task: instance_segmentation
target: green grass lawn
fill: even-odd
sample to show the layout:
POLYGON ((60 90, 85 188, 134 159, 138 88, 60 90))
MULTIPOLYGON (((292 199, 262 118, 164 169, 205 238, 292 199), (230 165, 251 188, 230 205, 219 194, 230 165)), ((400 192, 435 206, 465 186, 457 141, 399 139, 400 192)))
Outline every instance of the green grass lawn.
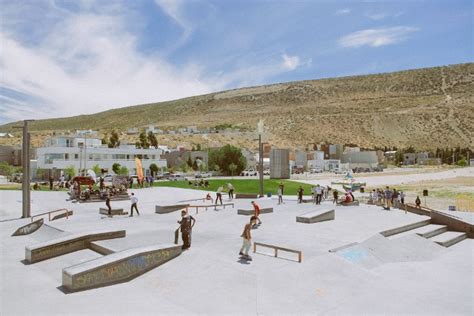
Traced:
MULTIPOLYGON (((169 187, 193 189, 211 192, 216 192, 219 186, 223 186, 227 190, 227 184, 231 183, 235 189, 234 193, 243 193, 258 194, 259 190, 259 179, 210 179, 208 188, 201 187, 197 187, 188 184, 188 181, 165 181, 155 182, 153 186, 164 187, 169 187)), ((311 195, 311 185, 293 181, 270 179, 264 179, 264 193, 266 194, 269 192, 276 196, 279 183, 283 181, 284 187, 284 195, 296 195, 298 187, 301 185, 305 191, 304 195, 311 195)))

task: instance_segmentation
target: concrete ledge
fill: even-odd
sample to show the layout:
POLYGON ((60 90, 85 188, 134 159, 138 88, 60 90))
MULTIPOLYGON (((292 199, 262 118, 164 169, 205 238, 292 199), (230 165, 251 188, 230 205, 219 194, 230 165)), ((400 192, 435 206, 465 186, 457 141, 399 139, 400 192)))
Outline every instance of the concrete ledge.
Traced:
POLYGON ((69 291, 78 291, 126 282, 180 255, 182 251, 181 246, 171 245, 156 245, 134 248, 115 253, 80 264, 69 267, 62 270, 62 286, 69 291))
MULTIPOLYGON (((128 213, 129 212, 124 212, 123 208, 116 208, 111 210, 111 215, 127 215, 128 213)), ((108 215, 108 208, 99 208, 99 214, 106 215, 108 215)))
POLYGON ((463 232, 455 232, 449 231, 442 234, 436 236, 430 239, 431 240, 436 243, 440 245, 445 247, 449 247, 467 238, 467 234, 463 232))
POLYGON ((338 205, 347 206, 359 206, 359 201, 355 201, 347 203, 343 202, 338 205))
POLYGON ((16 236, 27 235, 32 233, 39 229, 42 225, 43 225, 44 221, 41 217, 41 219, 35 221, 21 227, 16 230, 11 236, 16 236))
POLYGON ((238 199, 257 199, 258 197, 258 195, 256 194, 249 194, 237 193, 236 195, 235 193, 235 198, 238 199))
POLYGON ((296 221, 302 223, 313 223, 331 220, 335 220, 335 210, 333 209, 331 210, 322 210, 312 211, 296 217, 296 221))
POLYGON ((435 224, 444 225, 448 226, 448 230, 460 232, 465 232, 468 238, 474 238, 474 224, 467 222, 460 218, 438 211, 432 210, 430 214, 431 216, 431 223, 435 224))
MULTIPOLYGON (((252 209, 253 210, 238 209, 237 215, 245 215, 249 216, 250 215, 254 215, 255 213, 256 212, 252 209)), ((260 210, 260 214, 273 213, 273 208, 263 208, 261 209, 260 210)))
POLYGON ((95 231, 70 235, 60 238, 25 247, 25 260, 29 263, 33 263, 48 259, 69 253, 84 249, 89 247, 90 242, 101 240, 125 237, 125 230, 120 230, 116 231, 95 231))
POLYGON ((164 214, 173 212, 184 209, 190 206, 188 205, 190 204, 177 204, 175 205, 156 205, 155 208, 155 213, 160 214, 164 214))
POLYGON ((381 232, 379 233, 385 237, 388 237, 397 234, 411 230, 420 227, 425 226, 430 224, 431 221, 432 220, 429 219, 421 221, 402 226, 387 230, 381 232))

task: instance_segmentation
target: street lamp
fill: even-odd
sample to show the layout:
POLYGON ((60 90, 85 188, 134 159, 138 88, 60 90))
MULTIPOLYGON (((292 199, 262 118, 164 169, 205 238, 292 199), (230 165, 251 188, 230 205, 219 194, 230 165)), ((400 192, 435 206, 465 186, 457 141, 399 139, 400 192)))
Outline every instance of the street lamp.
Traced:
POLYGON ((263 197, 264 196, 263 177, 263 152, 262 135, 264 132, 264 125, 263 120, 260 119, 258 123, 257 124, 257 131, 259 138, 258 137, 259 143, 259 197, 263 197))
POLYGON ((30 193, 30 140, 30 135, 28 131, 28 123, 35 120, 23 120, 23 127, 14 127, 17 128, 21 128, 23 133, 22 142, 22 165, 23 169, 22 186, 22 218, 26 218, 31 216, 30 193))

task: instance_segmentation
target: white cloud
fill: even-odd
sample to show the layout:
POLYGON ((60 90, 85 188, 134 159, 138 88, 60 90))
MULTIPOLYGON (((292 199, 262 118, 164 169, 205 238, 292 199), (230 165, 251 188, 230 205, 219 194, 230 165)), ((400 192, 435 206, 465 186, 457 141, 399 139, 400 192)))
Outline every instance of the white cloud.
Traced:
POLYGON ((398 27, 385 28, 373 29, 368 29, 355 32, 347 35, 339 39, 339 45, 343 47, 358 47, 365 46, 378 47, 386 45, 396 44, 409 38, 410 34, 419 30, 413 27, 400 26, 398 27))
POLYGON ((335 14, 335 15, 339 16, 343 15, 347 15, 351 13, 351 9, 347 8, 342 8, 344 9, 337 10, 335 14))
POLYGON ((290 71, 294 70, 300 66, 300 58, 297 56, 292 56, 285 54, 284 54, 281 56, 283 60, 282 63, 282 68, 286 70, 290 71))
POLYGON ((169 51, 172 52, 186 43, 192 34, 193 30, 193 26, 185 17, 183 11, 184 4, 185 4, 183 0, 155 0, 155 4, 160 8, 181 27, 182 31, 181 37, 169 51))
POLYGON ((389 16, 388 14, 381 12, 377 12, 379 13, 373 13, 367 14, 367 17, 373 20, 381 20, 389 16))
POLYGON ((73 14, 62 21, 37 45, 27 45, 16 39, 13 32, 0 32, 0 41, 2 45, 2 51, 0 55, 0 87, 29 96, 29 101, 15 100, 6 92, 0 92, 3 96, 0 102, 1 121, 6 122, 20 119, 65 116, 97 112, 117 107, 175 99, 188 96, 206 93, 223 87, 218 83, 203 80, 202 69, 193 64, 175 67, 156 55, 144 55, 137 50, 137 38, 126 30, 123 19, 119 16, 113 16, 90 14, 73 14))

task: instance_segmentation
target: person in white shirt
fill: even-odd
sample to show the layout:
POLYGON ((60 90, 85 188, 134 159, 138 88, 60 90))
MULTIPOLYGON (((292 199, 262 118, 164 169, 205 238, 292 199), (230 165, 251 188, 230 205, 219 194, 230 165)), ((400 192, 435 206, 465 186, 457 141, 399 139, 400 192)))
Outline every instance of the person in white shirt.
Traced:
POLYGON ((322 189, 320 185, 318 184, 316 187, 314 193, 315 191, 316 204, 321 204, 322 196, 322 189))
POLYGON ((134 193, 131 193, 131 208, 130 217, 133 217, 133 209, 134 211, 134 208, 139 216, 140 214, 137 207, 138 199, 139 198, 135 197, 134 193))

